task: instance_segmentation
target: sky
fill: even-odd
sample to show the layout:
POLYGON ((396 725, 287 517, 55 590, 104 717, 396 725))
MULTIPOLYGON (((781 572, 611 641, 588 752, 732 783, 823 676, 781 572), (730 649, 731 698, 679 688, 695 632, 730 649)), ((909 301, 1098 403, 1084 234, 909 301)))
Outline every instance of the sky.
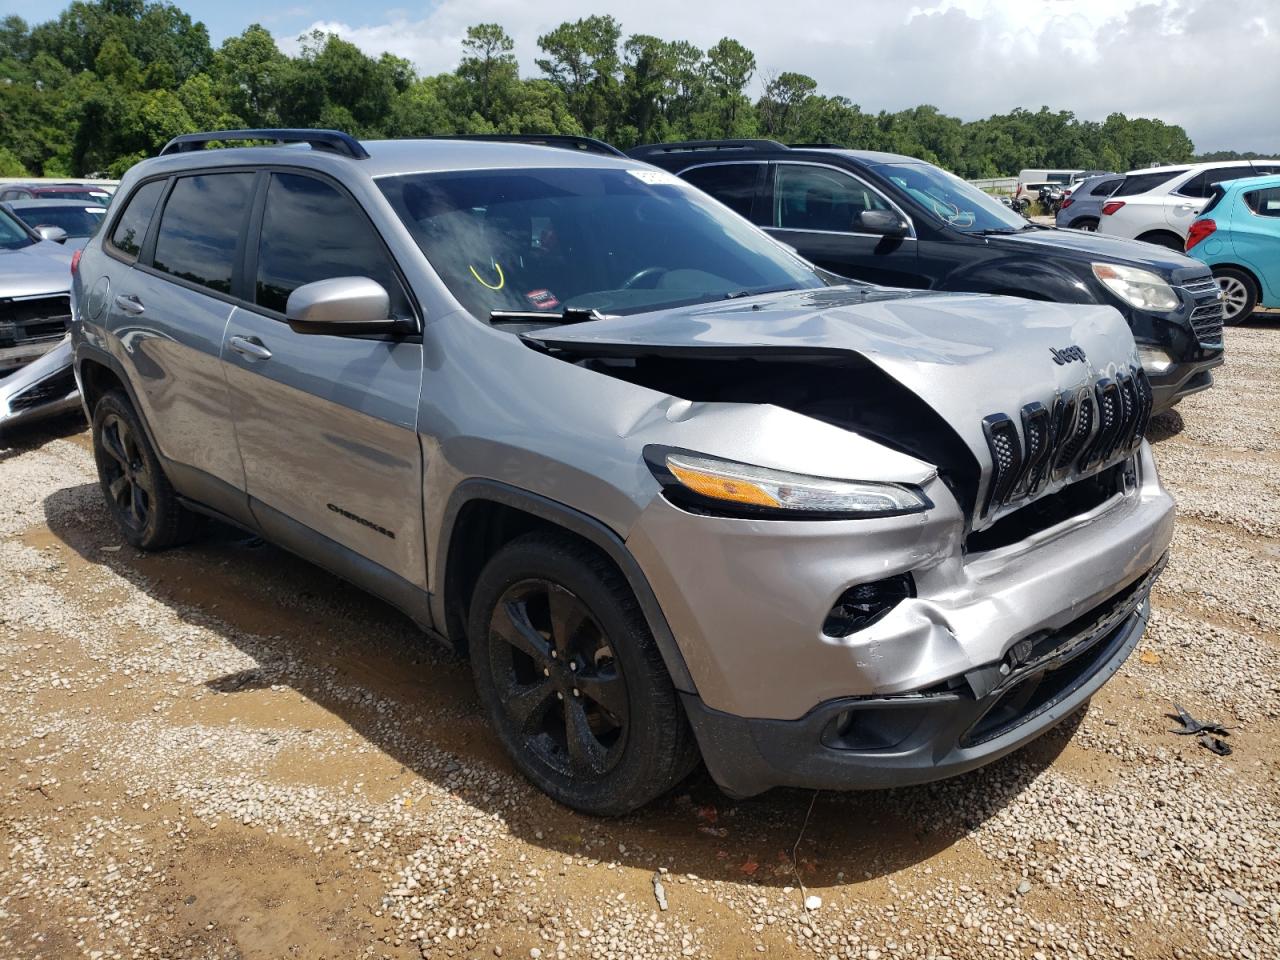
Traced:
MULTIPOLYGON (((726 34, 742 42, 756 54, 759 78, 790 69, 813 76, 821 93, 845 95, 868 111, 895 110, 928 103, 967 121, 1018 107, 1072 110, 1079 118, 1101 120, 1112 112, 1155 117, 1184 126, 1199 151, 1226 149, 1280 154, 1280 0, 892 0, 596 0, 441 0, 414 8, 381 7, 366 0, 298 0, 294 6, 265 7, 259 0, 178 0, 180 6, 207 24, 215 45, 256 20, 269 29, 285 51, 296 52, 296 37, 312 28, 337 33, 373 55, 387 50, 411 60, 422 73, 444 72, 456 66, 467 25, 498 21, 514 38, 523 74, 536 75, 537 37, 562 21, 605 12, 619 19, 624 31, 690 41, 705 49, 726 34)), ((17 12, 32 20, 31 8, 17 12)))

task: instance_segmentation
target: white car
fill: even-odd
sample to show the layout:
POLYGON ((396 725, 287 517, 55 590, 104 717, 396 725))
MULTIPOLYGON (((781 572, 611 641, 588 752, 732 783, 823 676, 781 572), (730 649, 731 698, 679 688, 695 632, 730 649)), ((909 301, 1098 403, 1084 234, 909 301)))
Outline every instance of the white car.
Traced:
POLYGON ((1097 229, 1099 233, 1151 242, 1179 251, 1183 251, 1188 229, 1207 204, 1217 183, 1252 176, 1280 172, 1280 160, 1253 160, 1174 165, 1130 171, 1124 181, 1103 206, 1097 229))

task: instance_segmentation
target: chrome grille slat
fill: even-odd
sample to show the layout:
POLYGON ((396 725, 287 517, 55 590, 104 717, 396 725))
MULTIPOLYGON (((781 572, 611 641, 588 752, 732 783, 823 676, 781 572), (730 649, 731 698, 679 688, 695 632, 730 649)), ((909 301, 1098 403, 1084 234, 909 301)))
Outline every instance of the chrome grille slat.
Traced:
POLYGON ((1199 342, 1217 344, 1221 343, 1223 332, 1222 315, 1223 311, 1218 283, 1216 279, 1211 276, 1184 283, 1181 288, 1195 303, 1189 318, 1193 330, 1199 342))

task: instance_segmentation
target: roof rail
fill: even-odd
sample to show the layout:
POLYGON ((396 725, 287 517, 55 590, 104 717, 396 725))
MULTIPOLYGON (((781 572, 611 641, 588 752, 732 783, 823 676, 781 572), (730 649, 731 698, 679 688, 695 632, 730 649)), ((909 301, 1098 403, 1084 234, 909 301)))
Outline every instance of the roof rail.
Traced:
POLYGON ((458 140, 519 143, 555 147, 620 157, 627 156, 621 150, 601 140, 587 136, 552 134, 459 134, 457 135, 438 135, 425 138, 436 140, 458 140))
POLYGON ((637 159, 666 153, 722 150, 763 151, 784 150, 788 149, 786 145, 770 139, 723 139, 719 140, 702 140, 680 141, 641 145, 628 150, 628 156, 637 159))
POLYGON ((845 145, 832 142, 809 142, 807 143, 793 143, 786 145, 792 149, 848 149, 845 145))
POLYGON ((367 159, 369 155, 361 143, 350 135, 340 131, 328 129, 278 128, 213 131, 181 135, 170 140, 160 151, 159 156, 189 152, 206 148, 209 143, 227 141, 271 141, 277 143, 307 143, 315 150, 329 151, 355 159, 367 159))

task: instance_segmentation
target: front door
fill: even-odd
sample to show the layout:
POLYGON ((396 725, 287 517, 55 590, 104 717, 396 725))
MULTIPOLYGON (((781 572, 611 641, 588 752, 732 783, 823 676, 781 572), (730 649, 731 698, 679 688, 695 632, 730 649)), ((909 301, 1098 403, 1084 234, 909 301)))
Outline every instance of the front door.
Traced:
POLYGON ((237 307, 230 317, 223 349, 232 408, 251 506, 262 527, 286 542, 299 535, 298 525, 425 590, 426 577, 422 517, 422 458, 416 428, 422 369, 421 339, 296 334, 283 319, 289 293, 305 283, 341 276, 369 276, 389 290, 394 315, 414 315, 392 258, 366 215, 346 192, 327 180, 301 173, 273 173, 267 188, 256 249, 249 258, 254 307, 237 307))
POLYGON ((843 170, 816 164, 784 162, 776 164, 772 194, 772 212, 767 231, 820 267, 845 277, 892 286, 919 288, 927 285, 919 273, 915 237, 888 237, 863 222, 864 212, 894 210, 877 190, 843 170))

